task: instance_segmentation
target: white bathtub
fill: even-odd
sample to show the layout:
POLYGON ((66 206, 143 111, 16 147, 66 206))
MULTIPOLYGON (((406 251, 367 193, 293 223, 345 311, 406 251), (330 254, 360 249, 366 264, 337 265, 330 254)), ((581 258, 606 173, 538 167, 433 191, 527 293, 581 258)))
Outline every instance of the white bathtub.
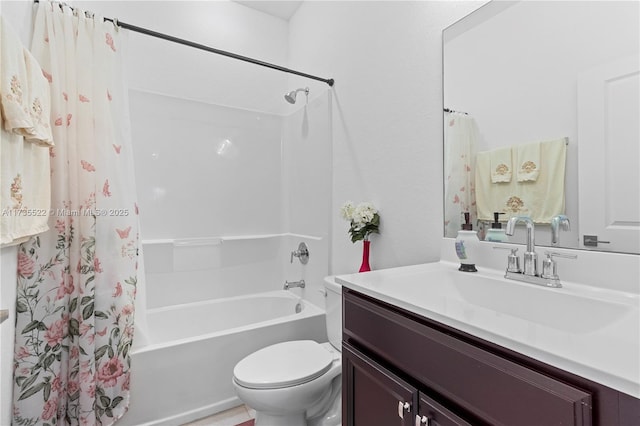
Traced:
POLYGON ((326 341, 325 319, 323 310, 299 298, 290 291, 279 290, 264 293, 185 304, 148 310, 147 315, 150 345, 135 350, 132 354, 131 398, 129 410, 117 425, 179 425, 241 404, 232 387, 232 369, 240 359, 262 347, 287 340, 302 339, 326 341))

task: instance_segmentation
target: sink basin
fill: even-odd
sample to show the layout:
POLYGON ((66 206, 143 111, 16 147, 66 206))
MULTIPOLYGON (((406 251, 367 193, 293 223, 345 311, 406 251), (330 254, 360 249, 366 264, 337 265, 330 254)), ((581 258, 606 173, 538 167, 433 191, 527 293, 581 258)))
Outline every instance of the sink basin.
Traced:
POLYGON ((408 301, 421 309, 450 317, 457 306, 459 311, 472 312, 477 316, 481 315, 494 321, 523 320, 529 323, 546 326, 558 331, 574 333, 588 333, 616 323, 628 315, 637 315, 639 297, 621 292, 600 290, 587 286, 567 284, 559 289, 540 286, 507 279, 498 271, 491 272, 466 273, 458 271, 456 267, 442 262, 398 269, 376 271, 375 274, 354 274, 343 280, 343 284, 365 285, 367 289, 383 297, 391 297, 401 305, 408 301))
POLYGON ((447 276, 449 285, 456 289, 462 300, 474 305, 539 324, 574 333, 590 332, 617 322, 633 310, 633 300, 607 300, 595 294, 589 294, 588 290, 577 291, 572 288, 553 289, 505 279, 481 276, 473 277, 459 276, 450 270, 447 276))

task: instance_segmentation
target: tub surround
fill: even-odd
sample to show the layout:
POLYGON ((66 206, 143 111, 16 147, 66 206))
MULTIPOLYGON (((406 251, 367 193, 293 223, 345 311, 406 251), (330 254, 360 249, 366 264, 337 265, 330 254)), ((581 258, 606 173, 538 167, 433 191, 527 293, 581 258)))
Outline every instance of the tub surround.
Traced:
POLYGON ((328 242, 327 237, 289 233, 229 236, 218 236, 191 238, 143 240, 143 244, 147 277, 147 305, 150 309, 211 299, 224 298, 281 289, 285 281, 297 281, 304 279, 308 286, 306 290, 294 289, 295 292, 317 306, 322 306, 324 302, 318 290, 322 290, 322 277, 327 275, 328 242), (310 261, 304 265, 296 261, 290 262, 291 251, 297 248, 304 241, 310 252, 310 261))
POLYGON ((559 273, 564 287, 560 289, 547 288, 505 279, 504 272, 509 251, 493 250, 492 244, 486 244, 479 260, 477 273, 459 273, 452 238, 443 241, 443 259, 439 262, 381 270, 363 274, 342 275, 335 279, 345 287, 425 318, 432 320, 552 366, 616 390, 634 398, 640 398, 640 323, 639 310, 640 302, 637 277, 634 273, 640 265, 640 256, 565 250, 579 255, 577 261, 559 259, 559 273))

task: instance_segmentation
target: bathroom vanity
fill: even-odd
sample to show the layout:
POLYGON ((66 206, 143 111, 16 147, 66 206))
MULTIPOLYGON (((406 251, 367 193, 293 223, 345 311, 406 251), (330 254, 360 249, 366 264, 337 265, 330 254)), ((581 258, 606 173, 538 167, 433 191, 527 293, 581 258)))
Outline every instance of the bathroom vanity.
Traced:
POLYGON ((640 425, 640 394, 637 298, 616 294, 592 300, 589 294, 574 307, 570 299, 584 297, 583 288, 551 289, 510 282, 498 276, 459 273, 453 263, 440 262, 337 277, 343 288, 343 425, 602 425, 640 425), (553 299, 559 299, 565 310, 554 308, 553 299), (588 315, 599 317, 597 326, 586 319, 588 315), (575 307, 591 311, 570 315, 575 307), (626 337, 611 330, 630 334, 626 337))

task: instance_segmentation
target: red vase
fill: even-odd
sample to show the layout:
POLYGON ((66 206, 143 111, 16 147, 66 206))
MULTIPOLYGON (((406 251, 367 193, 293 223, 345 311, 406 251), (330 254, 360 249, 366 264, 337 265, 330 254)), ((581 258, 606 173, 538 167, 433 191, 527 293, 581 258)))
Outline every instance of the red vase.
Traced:
POLYGON ((362 263, 359 272, 366 272, 371 270, 369 263, 370 244, 370 240, 363 240, 363 250, 362 263))

